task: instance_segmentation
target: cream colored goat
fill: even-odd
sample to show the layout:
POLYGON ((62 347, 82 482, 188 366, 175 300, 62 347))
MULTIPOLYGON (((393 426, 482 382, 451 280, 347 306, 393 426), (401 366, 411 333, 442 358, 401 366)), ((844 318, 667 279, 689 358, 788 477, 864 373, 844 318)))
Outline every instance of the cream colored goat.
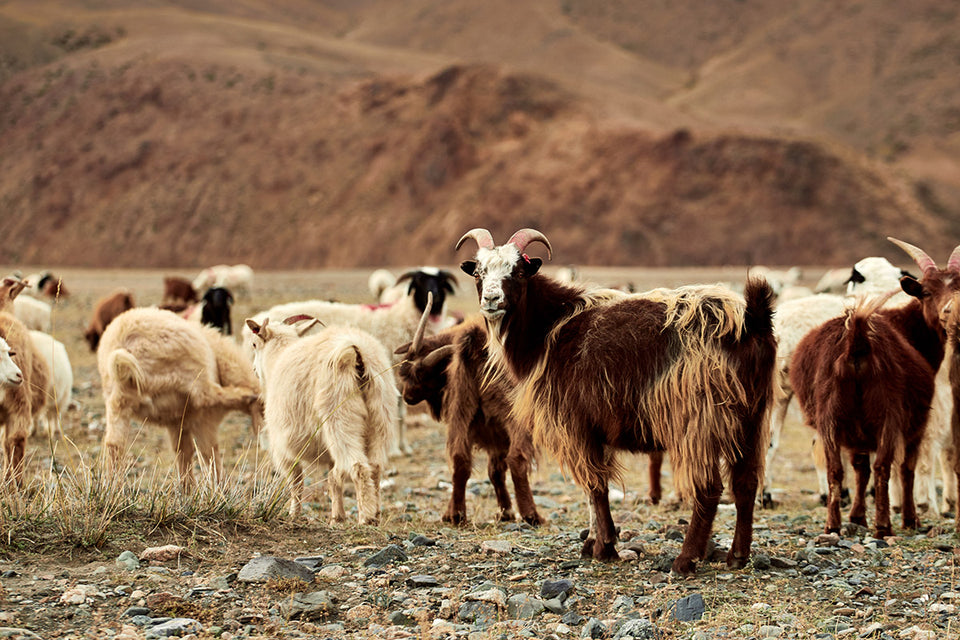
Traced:
POLYGON ((262 406, 259 400, 259 385, 252 367, 232 341, 221 336, 218 331, 189 322, 169 311, 152 308, 136 308, 122 313, 111 322, 102 335, 97 355, 106 409, 106 430, 104 441, 108 464, 116 466, 125 451, 131 419, 166 427, 176 456, 181 480, 185 486, 192 483, 193 457, 195 450, 204 462, 212 466, 215 478, 222 479, 222 471, 217 432, 222 419, 231 411, 247 412, 252 418, 254 432, 259 430, 262 406))
POLYGON ((251 333, 250 342, 254 355, 254 366, 262 384, 265 406, 265 425, 275 470, 292 478, 290 515, 299 515, 302 509, 303 483, 302 463, 321 464, 331 467, 328 478, 332 523, 346 520, 343 502, 343 483, 349 475, 356 487, 358 519, 361 524, 377 524, 380 510, 380 480, 397 415, 399 395, 386 348, 370 334, 354 328, 330 327, 312 335, 301 338, 317 321, 296 327, 264 320, 262 325, 250 318, 245 322, 251 333))
POLYGON ((51 372, 45 393, 46 397, 45 411, 35 415, 30 430, 30 436, 38 429, 52 438, 59 438, 62 432, 61 425, 61 416, 68 408, 72 400, 73 373, 69 357, 64 344, 44 332, 32 330, 28 333, 37 352, 45 361, 51 372))

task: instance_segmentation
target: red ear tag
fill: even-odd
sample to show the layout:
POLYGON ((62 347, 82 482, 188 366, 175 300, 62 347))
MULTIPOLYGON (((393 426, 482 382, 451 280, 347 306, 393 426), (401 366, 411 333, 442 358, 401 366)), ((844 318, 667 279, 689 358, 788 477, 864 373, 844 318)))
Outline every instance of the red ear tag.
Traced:
POLYGON ((530 260, 527 254, 523 253, 521 255, 524 261, 529 264, 530 262, 530 260))

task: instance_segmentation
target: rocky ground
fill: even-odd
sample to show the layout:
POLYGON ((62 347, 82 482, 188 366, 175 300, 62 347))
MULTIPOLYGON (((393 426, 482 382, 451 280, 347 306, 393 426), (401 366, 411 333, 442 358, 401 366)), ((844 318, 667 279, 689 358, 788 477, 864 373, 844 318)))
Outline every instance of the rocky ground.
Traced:
MULTIPOLYGON (((445 429, 415 411, 409 432, 416 453, 394 461, 383 488, 383 515, 380 527, 328 526, 329 504, 317 478, 304 518, 187 518, 145 526, 142 519, 119 517, 97 545, 51 535, 49 518, 16 519, 16 504, 4 496, 4 530, 0 550, 0 637, 49 638, 392 638, 758 638, 958 638, 960 560, 953 520, 924 516, 922 530, 878 541, 867 529, 848 525, 841 536, 821 535, 826 511, 819 505, 809 451, 809 436, 799 424, 787 425, 783 456, 775 468, 777 508, 756 513, 752 562, 745 570, 729 571, 721 559, 733 536, 734 508, 722 506, 715 525, 716 554, 691 579, 671 576, 668 566, 682 544, 688 509, 672 503, 651 506, 646 499, 646 458, 630 457, 623 485, 612 490, 623 562, 606 564, 578 560, 580 536, 587 519, 583 496, 548 456, 543 456, 532 480, 537 506, 547 523, 536 529, 514 522, 494 522, 495 501, 479 454, 468 493, 470 524, 457 529, 439 522, 449 496, 449 473, 444 457, 445 429)), ((102 405, 92 358, 72 336, 86 303, 78 293, 73 311, 65 307, 61 331, 77 370, 76 391, 82 407, 66 414, 64 441, 52 452, 60 468, 97 456, 102 405)), ((134 475, 171 462, 162 434, 144 428, 136 445, 134 475)), ((222 437, 227 467, 257 448, 243 419, 228 419, 222 437)), ((256 293, 258 302, 303 293, 311 283, 290 275, 256 293)), ((32 442, 32 471, 42 478, 51 463, 50 449, 38 439, 32 442)), ((358 274, 328 286, 359 297, 358 274)), ((156 274, 125 275, 128 282, 152 282, 156 274)), ((154 285, 142 284, 141 301, 149 304, 154 285)), ((236 319, 254 302, 240 302, 236 319)), ((90 283, 87 296, 94 299, 100 289, 90 283)), ((85 289, 78 273, 75 290, 85 289)), ((468 295, 457 303, 469 309, 468 295)), ((269 476, 269 467, 252 472, 269 476)))

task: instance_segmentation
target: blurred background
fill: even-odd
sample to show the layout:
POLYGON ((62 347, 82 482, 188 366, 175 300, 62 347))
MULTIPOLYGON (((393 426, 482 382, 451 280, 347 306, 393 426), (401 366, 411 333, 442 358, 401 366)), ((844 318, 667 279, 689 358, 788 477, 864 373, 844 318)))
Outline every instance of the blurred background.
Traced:
POLYGON ((532 225, 547 233, 561 262, 621 266, 848 265, 866 255, 900 256, 884 238, 897 235, 943 261, 960 236, 960 5, 950 0, 808 0, 790 3, 774 0, 202 0, 167 2, 150 0, 10 0, 0 4, 0 263, 91 267, 190 268, 243 261, 256 269, 340 268, 455 262, 454 243, 467 228, 484 225, 500 243, 516 228, 532 225))

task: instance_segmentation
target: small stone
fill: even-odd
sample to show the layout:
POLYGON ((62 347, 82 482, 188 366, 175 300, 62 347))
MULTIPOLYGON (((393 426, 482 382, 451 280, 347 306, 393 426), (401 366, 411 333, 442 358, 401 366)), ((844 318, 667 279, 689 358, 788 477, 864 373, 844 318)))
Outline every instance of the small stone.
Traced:
POLYGON ((534 618, 544 611, 545 607, 543 603, 540 599, 532 597, 526 594, 516 594, 507 599, 507 616, 509 619, 530 620, 534 618))
POLYGON ((332 615, 336 610, 335 604, 328 591, 319 591, 307 594, 297 593, 291 598, 285 599, 281 606, 281 610, 288 619, 299 619, 309 621, 323 620, 332 615))
POLYGON ((705 603, 701 594, 694 593, 677 601, 671 609, 674 618, 680 621, 692 621, 701 619, 705 611, 705 603))
POLYGON ((160 562, 164 562, 179 558, 186 550, 182 547, 173 544, 157 547, 153 547, 145 549, 139 554, 139 561, 160 562))
POLYGON ((628 638, 632 638, 635 640, 656 640, 661 637, 658 631, 651 621, 643 618, 626 620, 617 630, 614 636, 615 639, 628 638))
POLYGON ((506 596, 502 590, 496 588, 492 588, 466 594, 465 599, 468 601, 475 601, 492 603, 499 607, 504 607, 507 603, 506 596))
POLYGON ((309 556, 305 557, 298 557, 294 559, 294 561, 305 566, 309 569, 315 571, 323 565, 324 560, 322 556, 309 556))
POLYGON ((253 559, 244 566, 240 571, 237 578, 240 582, 248 583, 265 582, 271 579, 298 578, 312 584, 314 575, 312 571, 303 565, 287 559, 270 556, 262 556, 253 559))
POLYGON ((781 636, 784 630, 781 627, 773 625, 762 625, 759 629, 759 638, 777 638, 781 636))
POLYGON ((392 563, 404 562, 408 560, 407 556, 401 548, 395 544, 390 544, 385 547, 375 554, 365 560, 364 566, 377 568, 385 566, 392 563))
POLYGON ((128 550, 122 552, 115 561, 116 565, 121 567, 129 571, 136 571, 140 566, 139 560, 135 554, 128 550))
POLYGON ((151 627, 146 630, 146 639, 157 638, 164 638, 174 636, 182 637, 188 634, 200 633, 203 629, 202 625, 199 621, 188 618, 174 618, 160 624, 151 627))
POLYGON ((411 588, 429 588, 436 587, 440 585, 439 581, 435 577, 428 575, 414 575, 405 580, 406 585, 411 588))
POLYGON ((760 571, 766 571, 770 569, 772 565, 771 559, 769 555, 761 553, 757 553, 752 556, 751 561, 754 569, 760 571))
POLYGON ((792 569, 797 567, 798 563, 791 559, 774 557, 770 557, 770 561, 771 567, 779 569, 792 569))
POLYGON ((464 603, 458 611, 457 617, 461 622, 470 623, 483 626, 489 626, 499 620, 499 611, 495 604, 488 602, 469 601, 464 603))
POLYGON ((481 543, 481 551, 487 554, 506 555, 511 553, 513 549, 513 545, 509 541, 503 540, 486 540, 481 543))
POLYGON ((129 618, 142 615, 147 615, 150 613, 150 609, 146 607, 130 607, 123 612, 122 617, 129 618))
POLYGON ((7 627, 0 627, 0 638, 15 638, 23 640, 41 640, 41 637, 26 629, 7 627))
POLYGON ((555 614, 562 614, 566 611, 566 607, 564 605, 563 595, 554 598, 543 600, 544 607, 548 611, 555 614))
POLYGON ((422 535, 416 535, 411 539, 412 545, 420 547, 425 547, 436 546, 437 542, 434 540, 422 535))
POLYGON ((355 622, 365 623, 370 621, 374 614, 374 608, 366 604, 361 604, 351 608, 346 612, 345 617, 348 621, 355 622))
POLYGON ((565 579, 557 580, 545 580, 541 587, 540 596, 545 600, 554 598, 560 596, 562 600, 566 600, 567 597, 575 591, 575 585, 571 580, 565 579))
POLYGON ((597 639, 605 637, 607 633, 607 627, 598 619, 594 618, 590 618, 581 630, 580 638, 585 639, 597 639))
POLYGON ((629 549, 621 549, 619 553, 620 560, 624 562, 633 562, 638 560, 639 558, 638 554, 634 551, 629 549))
POLYGON ((882 631, 884 627, 881 623, 876 622, 860 630, 859 637, 864 638, 870 637, 878 632, 882 631))
POLYGON ((840 540, 840 536, 836 533, 824 533, 817 536, 814 540, 814 544, 817 546, 837 546, 840 540))
POLYGON ((91 597, 98 592, 97 586, 89 585, 85 585, 81 584, 67 590, 61 595, 60 600, 61 604, 78 605, 85 603, 87 598, 91 597))
POLYGON ((389 622, 393 625, 410 627, 417 626, 418 622, 416 618, 405 611, 396 611, 388 615, 389 622))
POLYGON ((338 565, 329 565, 331 566, 326 566, 317 571, 316 576, 323 579, 333 580, 341 578, 349 573, 346 568, 338 565))

